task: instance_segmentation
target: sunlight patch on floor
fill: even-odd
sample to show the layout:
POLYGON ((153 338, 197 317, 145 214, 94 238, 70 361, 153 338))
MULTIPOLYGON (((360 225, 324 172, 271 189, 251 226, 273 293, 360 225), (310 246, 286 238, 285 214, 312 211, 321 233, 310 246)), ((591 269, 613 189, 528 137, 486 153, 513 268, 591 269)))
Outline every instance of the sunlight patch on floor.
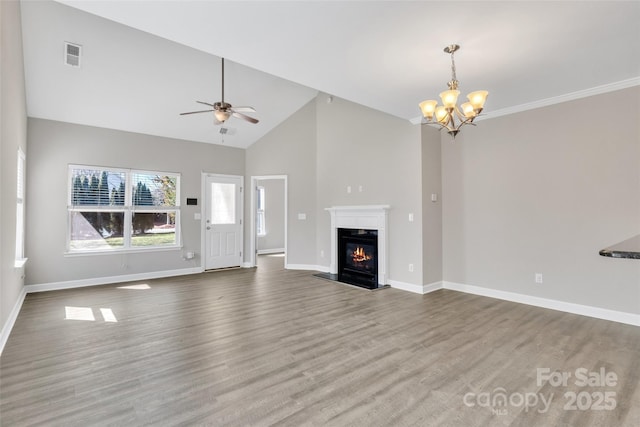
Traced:
POLYGON ((117 322, 117 320, 113 312, 110 308, 100 308, 100 311, 105 322, 117 322))
MULTIPOLYGON (((81 307, 65 306, 65 320, 74 320, 93 321, 97 321, 93 311, 92 307, 81 307)), ((118 322, 116 317, 111 308, 100 308, 99 310, 104 322, 114 323, 118 322)))
POLYGON ((136 285, 119 286, 118 289, 128 289, 141 290, 150 289, 151 287, 147 284, 134 284, 136 285))
POLYGON ((79 307, 65 306, 65 320, 77 320, 92 321, 96 321, 92 310, 90 307, 79 307))

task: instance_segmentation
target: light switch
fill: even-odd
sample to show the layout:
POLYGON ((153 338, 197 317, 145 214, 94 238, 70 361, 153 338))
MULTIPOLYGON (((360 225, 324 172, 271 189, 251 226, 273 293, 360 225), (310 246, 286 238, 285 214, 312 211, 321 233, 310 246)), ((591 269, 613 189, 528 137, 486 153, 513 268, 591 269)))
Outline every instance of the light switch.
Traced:
POLYGON ((351 193, 352 191, 352 190, 351 186, 347 186, 347 193, 351 193))
POLYGON ((298 213, 298 220, 306 220, 306 213, 298 213))
POLYGON ((409 222, 413 222, 414 220, 414 215, 413 213, 409 213, 408 216, 408 218, 409 222))
POLYGON ((431 201, 433 202, 437 202, 438 198, 437 194, 436 193, 432 193, 431 196, 431 201))
POLYGON ((201 220, 201 213, 194 213, 194 220, 201 220))

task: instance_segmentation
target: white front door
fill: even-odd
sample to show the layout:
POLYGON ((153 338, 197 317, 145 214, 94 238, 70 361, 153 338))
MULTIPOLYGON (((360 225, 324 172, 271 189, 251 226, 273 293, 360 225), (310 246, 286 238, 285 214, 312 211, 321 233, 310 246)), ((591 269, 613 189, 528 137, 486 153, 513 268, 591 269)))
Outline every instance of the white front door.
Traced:
POLYGON ((205 182, 206 187, 205 224, 205 270, 242 266, 242 199, 241 195, 243 182, 243 176, 207 175, 205 182))

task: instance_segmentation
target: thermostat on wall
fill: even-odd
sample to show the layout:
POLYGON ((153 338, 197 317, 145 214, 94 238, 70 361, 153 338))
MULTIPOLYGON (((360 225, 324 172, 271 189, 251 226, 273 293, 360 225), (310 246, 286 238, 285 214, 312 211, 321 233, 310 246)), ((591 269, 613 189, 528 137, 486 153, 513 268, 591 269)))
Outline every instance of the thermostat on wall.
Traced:
POLYGON ((197 198, 187 198, 186 200, 186 204, 189 205, 197 205, 197 198))

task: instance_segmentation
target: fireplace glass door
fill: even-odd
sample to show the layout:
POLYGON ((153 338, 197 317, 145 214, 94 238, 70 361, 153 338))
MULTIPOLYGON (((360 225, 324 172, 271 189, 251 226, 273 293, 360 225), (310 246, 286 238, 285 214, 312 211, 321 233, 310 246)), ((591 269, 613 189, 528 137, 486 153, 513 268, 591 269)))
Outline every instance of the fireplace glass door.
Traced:
POLYGON ((342 228, 338 230, 338 280, 344 282, 372 289, 378 286, 377 230, 369 230, 347 229, 342 228))

